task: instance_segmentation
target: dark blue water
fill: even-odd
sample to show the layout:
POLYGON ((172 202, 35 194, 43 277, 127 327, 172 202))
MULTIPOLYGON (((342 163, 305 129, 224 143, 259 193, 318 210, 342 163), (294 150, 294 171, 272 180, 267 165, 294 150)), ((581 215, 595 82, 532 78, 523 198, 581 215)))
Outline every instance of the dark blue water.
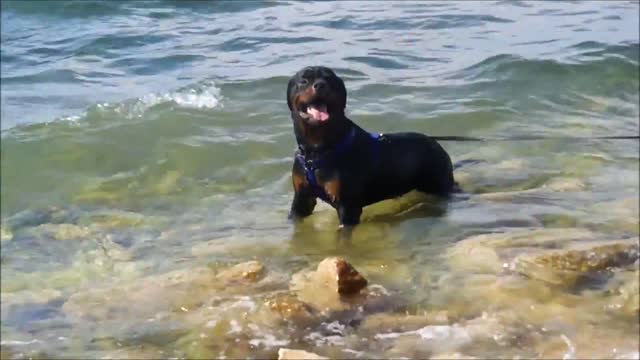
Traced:
MULTIPOLYGON (((435 135, 502 136, 598 136, 639 134, 640 4, 636 1, 364 1, 311 2, 241 1, 1 1, 1 264, 1 358, 276 358, 279 346, 304 349, 335 358, 465 358, 638 358, 638 266, 615 267, 590 279, 583 288, 545 282, 558 273, 544 266, 518 272, 516 259, 555 250, 560 252, 608 241, 638 242, 639 142, 549 140, 532 142, 442 143, 453 161, 482 160, 455 172, 468 197, 438 207, 414 194, 367 208, 350 244, 335 243, 336 214, 324 203, 296 229, 286 219, 292 195, 290 172, 295 144, 285 98, 286 80, 304 65, 324 65, 336 69, 349 90, 347 112, 351 119, 372 132, 417 131, 435 135), (308 324, 281 318, 269 305, 273 297, 288 293, 291 274, 333 255, 345 256, 371 281, 395 295, 392 308, 372 306, 383 318, 339 320, 314 315, 308 324), (239 288, 201 274, 254 258, 264 263, 271 277, 253 286, 239 288), (485 235, 494 248, 471 236, 485 235)), ((567 251, 553 266, 572 266, 578 255, 567 251)), ((594 249, 581 266, 588 269, 602 254, 594 249)), ((569 278, 574 270, 559 272, 569 278)))
POLYGON ((251 81, 289 75, 296 69, 309 64, 327 64, 357 78, 350 86, 356 88, 369 84, 392 84, 410 86, 456 86, 463 70, 499 55, 535 62, 547 61, 573 64, 610 58, 627 59, 637 67, 638 39, 638 3, 633 1, 587 2, 393 2, 253 2, 148 1, 144 5, 130 1, 54 1, 2 1, 2 129, 22 124, 51 121, 60 117, 78 115, 95 103, 122 101, 157 92, 166 92, 210 78, 223 82, 251 81))

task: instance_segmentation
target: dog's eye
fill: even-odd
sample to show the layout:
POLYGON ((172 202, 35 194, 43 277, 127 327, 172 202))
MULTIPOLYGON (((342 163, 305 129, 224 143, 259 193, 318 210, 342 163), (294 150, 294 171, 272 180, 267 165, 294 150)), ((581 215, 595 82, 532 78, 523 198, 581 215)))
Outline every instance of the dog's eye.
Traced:
POLYGON ((298 84, 302 86, 306 86, 309 82, 308 80, 303 78, 303 79, 300 80, 298 84))

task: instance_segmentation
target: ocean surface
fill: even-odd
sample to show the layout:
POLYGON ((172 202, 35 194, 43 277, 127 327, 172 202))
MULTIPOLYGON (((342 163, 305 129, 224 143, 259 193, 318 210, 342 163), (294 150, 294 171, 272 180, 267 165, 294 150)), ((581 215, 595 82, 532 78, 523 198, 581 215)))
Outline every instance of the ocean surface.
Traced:
POLYGON ((636 1, 350 1, 328 2, 276 1, 1 1, 1 340, 2 358, 198 358, 275 358, 280 347, 302 349, 335 358, 436 357, 474 357, 638 358, 638 248, 639 144, 637 140, 545 140, 524 142, 442 143, 454 161, 481 160, 455 173, 466 194, 444 203, 414 194, 368 207, 349 245, 335 241, 336 212, 324 203, 303 223, 295 227, 286 220, 292 193, 290 172, 295 144, 285 96, 287 79, 305 65, 324 65, 333 68, 345 81, 349 93, 347 114, 369 132, 418 131, 429 134, 488 137, 530 135, 579 137, 639 134, 640 4, 636 1), (311 311, 302 321, 282 315, 272 305, 288 314, 307 309, 288 284, 294 273, 314 267, 327 256, 343 256, 387 297, 382 306, 365 305, 346 312, 311 311), (248 261, 258 261, 268 275, 255 283, 225 282, 225 268, 248 261), (292 297, 285 307, 280 296, 292 297))

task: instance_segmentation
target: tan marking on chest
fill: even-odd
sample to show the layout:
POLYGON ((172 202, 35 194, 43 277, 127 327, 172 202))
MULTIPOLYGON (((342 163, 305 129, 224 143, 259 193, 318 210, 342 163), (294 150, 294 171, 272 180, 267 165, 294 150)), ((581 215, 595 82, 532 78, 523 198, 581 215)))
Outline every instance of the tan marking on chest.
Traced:
POLYGON ((302 186, 306 183, 306 179, 302 176, 298 174, 294 173, 292 173, 292 181, 295 193, 296 192, 298 192, 302 186))
POLYGON ((333 202, 337 202, 340 198, 339 193, 340 195, 340 180, 336 178, 329 180, 322 183, 322 186, 328 198, 333 202))

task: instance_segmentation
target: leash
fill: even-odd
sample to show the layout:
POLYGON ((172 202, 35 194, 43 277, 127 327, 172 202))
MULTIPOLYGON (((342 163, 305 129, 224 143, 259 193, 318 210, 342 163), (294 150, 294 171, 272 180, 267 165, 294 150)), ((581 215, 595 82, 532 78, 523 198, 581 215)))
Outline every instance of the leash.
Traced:
POLYGON ((640 136, 636 135, 632 136, 606 136, 584 137, 565 137, 543 136, 529 136, 497 137, 492 138, 488 137, 484 137, 450 136, 429 136, 438 141, 450 141, 473 142, 507 141, 520 141, 543 140, 571 140, 575 141, 586 140, 640 140, 640 136))

